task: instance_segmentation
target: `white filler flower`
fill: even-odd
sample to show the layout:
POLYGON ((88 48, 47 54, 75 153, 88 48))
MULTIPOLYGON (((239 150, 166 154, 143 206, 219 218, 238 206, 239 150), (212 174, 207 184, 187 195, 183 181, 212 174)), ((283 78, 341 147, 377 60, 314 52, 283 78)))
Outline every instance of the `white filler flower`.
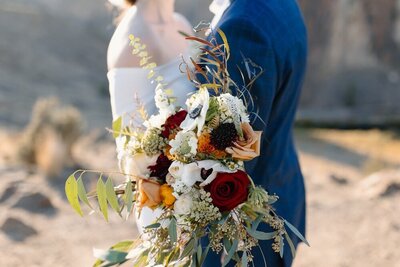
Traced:
POLYGON ((158 85, 155 91, 155 95, 154 98, 157 109, 158 107, 159 113, 155 115, 153 115, 146 121, 142 124, 147 128, 157 128, 161 129, 167 118, 175 113, 175 108, 174 104, 170 103, 167 93, 166 93, 161 85, 158 85))
POLYGON ((197 145, 198 141, 196 136, 194 132, 190 131, 191 132, 184 132, 182 131, 177 133, 176 137, 172 140, 169 143, 171 147, 170 153, 174 155, 174 154, 180 156, 187 157, 189 158, 195 156, 197 152, 197 145))

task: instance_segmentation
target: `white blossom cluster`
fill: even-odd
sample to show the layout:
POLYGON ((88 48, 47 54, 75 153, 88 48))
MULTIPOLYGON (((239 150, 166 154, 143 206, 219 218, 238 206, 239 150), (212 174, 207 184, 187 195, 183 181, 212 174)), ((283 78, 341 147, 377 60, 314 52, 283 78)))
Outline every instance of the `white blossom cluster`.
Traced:
POLYGON ((219 115, 220 115, 221 122, 226 123, 233 123, 237 124, 249 122, 249 117, 247 111, 247 110, 241 99, 230 94, 221 94, 221 95, 217 97, 218 102, 220 110, 218 111, 220 111, 219 115))
POLYGON ((185 132, 181 131, 176 136, 173 140, 171 140, 169 144, 170 144, 171 148, 170 153, 179 157, 180 158, 193 158, 197 153, 197 146, 198 140, 195 133, 192 131, 185 132))
POLYGON ((154 96, 156 107, 158 108, 159 112, 158 114, 153 115, 147 120, 142 124, 147 128, 156 128, 161 129, 167 118, 175 113, 176 108, 175 106, 166 92, 161 84, 159 84, 156 89, 155 92, 155 98, 154 96))

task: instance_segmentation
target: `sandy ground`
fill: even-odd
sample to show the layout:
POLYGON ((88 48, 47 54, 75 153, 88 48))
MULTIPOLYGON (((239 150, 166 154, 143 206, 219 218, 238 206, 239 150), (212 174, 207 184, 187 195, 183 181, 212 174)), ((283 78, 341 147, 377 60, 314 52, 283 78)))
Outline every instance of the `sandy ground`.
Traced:
MULTIPOLYGON (((294 266, 361 267, 381 265, 387 267, 398 266, 400 255, 397 250, 400 245, 400 208, 398 204, 400 200, 400 171, 387 171, 400 165, 400 159, 393 156, 400 152, 400 140, 388 132, 372 131, 351 131, 297 130, 296 137, 307 187, 308 211, 308 238, 312 247, 300 247, 294 266)), ((56 179, 48 180, 35 170, 9 163, 5 157, 7 144, 2 144, 0 149, 2 155, 0 162, 0 266, 89 266, 93 262, 92 247, 105 248, 119 240, 135 238, 137 234, 133 221, 124 222, 114 216, 108 224, 95 214, 81 218, 73 212, 67 203, 63 191, 64 179, 70 170, 56 179)), ((97 132, 80 140, 74 154, 85 168, 109 170, 115 169, 114 147, 112 142, 97 132)), ((95 180, 95 177, 87 177, 87 181, 95 180)))

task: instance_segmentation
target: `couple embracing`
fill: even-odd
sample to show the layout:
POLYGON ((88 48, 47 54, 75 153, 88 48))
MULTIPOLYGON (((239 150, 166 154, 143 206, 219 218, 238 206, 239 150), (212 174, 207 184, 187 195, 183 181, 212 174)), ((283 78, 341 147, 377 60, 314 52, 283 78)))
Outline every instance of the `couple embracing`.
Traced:
MULTIPOLYGON (((255 81, 250 92, 259 117, 253 124, 253 128, 264 131, 261 156, 245 164, 246 171, 254 178, 255 182, 269 191, 278 195, 280 199, 275 207, 278 213, 291 223, 304 235, 305 229, 305 193, 304 184, 293 140, 293 123, 306 67, 307 48, 306 31, 301 13, 295 0, 214 0, 210 7, 215 16, 211 24, 211 31, 222 30, 227 37, 232 53, 228 63, 228 69, 233 81, 243 81, 240 70, 245 68, 245 58, 250 59, 264 70, 263 74, 255 81)), ((128 37, 131 34, 141 38, 142 42, 147 45, 147 50, 157 64, 157 70, 164 78, 169 87, 173 88, 178 103, 183 107, 188 95, 194 88, 180 70, 181 57, 191 57, 189 43, 183 38, 181 31, 192 35, 192 27, 183 16, 174 12, 174 0, 112 0, 124 8, 124 12, 110 43, 108 53, 109 80, 112 111, 114 119, 134 111, 138 108, 135 94, 151 114, 156 108, 154 101, 154 85, 149 83, 146 70, 142 69, 138 58, 132 55, 128 37)), ((291 266, 293 260, 289 250, 286 250, 282 258, 270 249, 271 244, 267 241, 261 241, 259 247, 253 250, 255 266, 265 266, 264 255, 269 267, 291 266)), ((143 208, 140 216, 136 215, 139 233, 155 219, 160 211, 143 208)), ((203 265, 209 267, 220 266, 220 255, 210 253, 203 265)), ((299 239, 293 234, 292 238, 298 245, 299 239)))

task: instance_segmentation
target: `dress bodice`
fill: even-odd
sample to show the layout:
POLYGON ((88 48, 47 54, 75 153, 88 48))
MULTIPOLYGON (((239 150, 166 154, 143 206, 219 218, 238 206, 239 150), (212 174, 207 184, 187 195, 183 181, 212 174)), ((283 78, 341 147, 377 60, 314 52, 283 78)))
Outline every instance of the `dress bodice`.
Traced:
MULTIPOLYGON (((116 68, 109 71, 107 75, 108 76, 111 105, 113 118, 114 120, 121 116, 134 112, 138 109, 138 100, 144 105, 149 115, 155 114, 157 112, 154 99, 156 84, 151 82, 148 78, 148 70, 140 68, 116 68)), ((183 107, 187 98, 188 93, 194 90, 193 85, 187 80, 187 76, 182 74, 179 67, 181 63, 181 57, 175 59, 166 64, 158 66, 155 70, 157 74, 163 77, 168 89, 172 89, 174 97, 177 99, 176 105, 183 107)))

